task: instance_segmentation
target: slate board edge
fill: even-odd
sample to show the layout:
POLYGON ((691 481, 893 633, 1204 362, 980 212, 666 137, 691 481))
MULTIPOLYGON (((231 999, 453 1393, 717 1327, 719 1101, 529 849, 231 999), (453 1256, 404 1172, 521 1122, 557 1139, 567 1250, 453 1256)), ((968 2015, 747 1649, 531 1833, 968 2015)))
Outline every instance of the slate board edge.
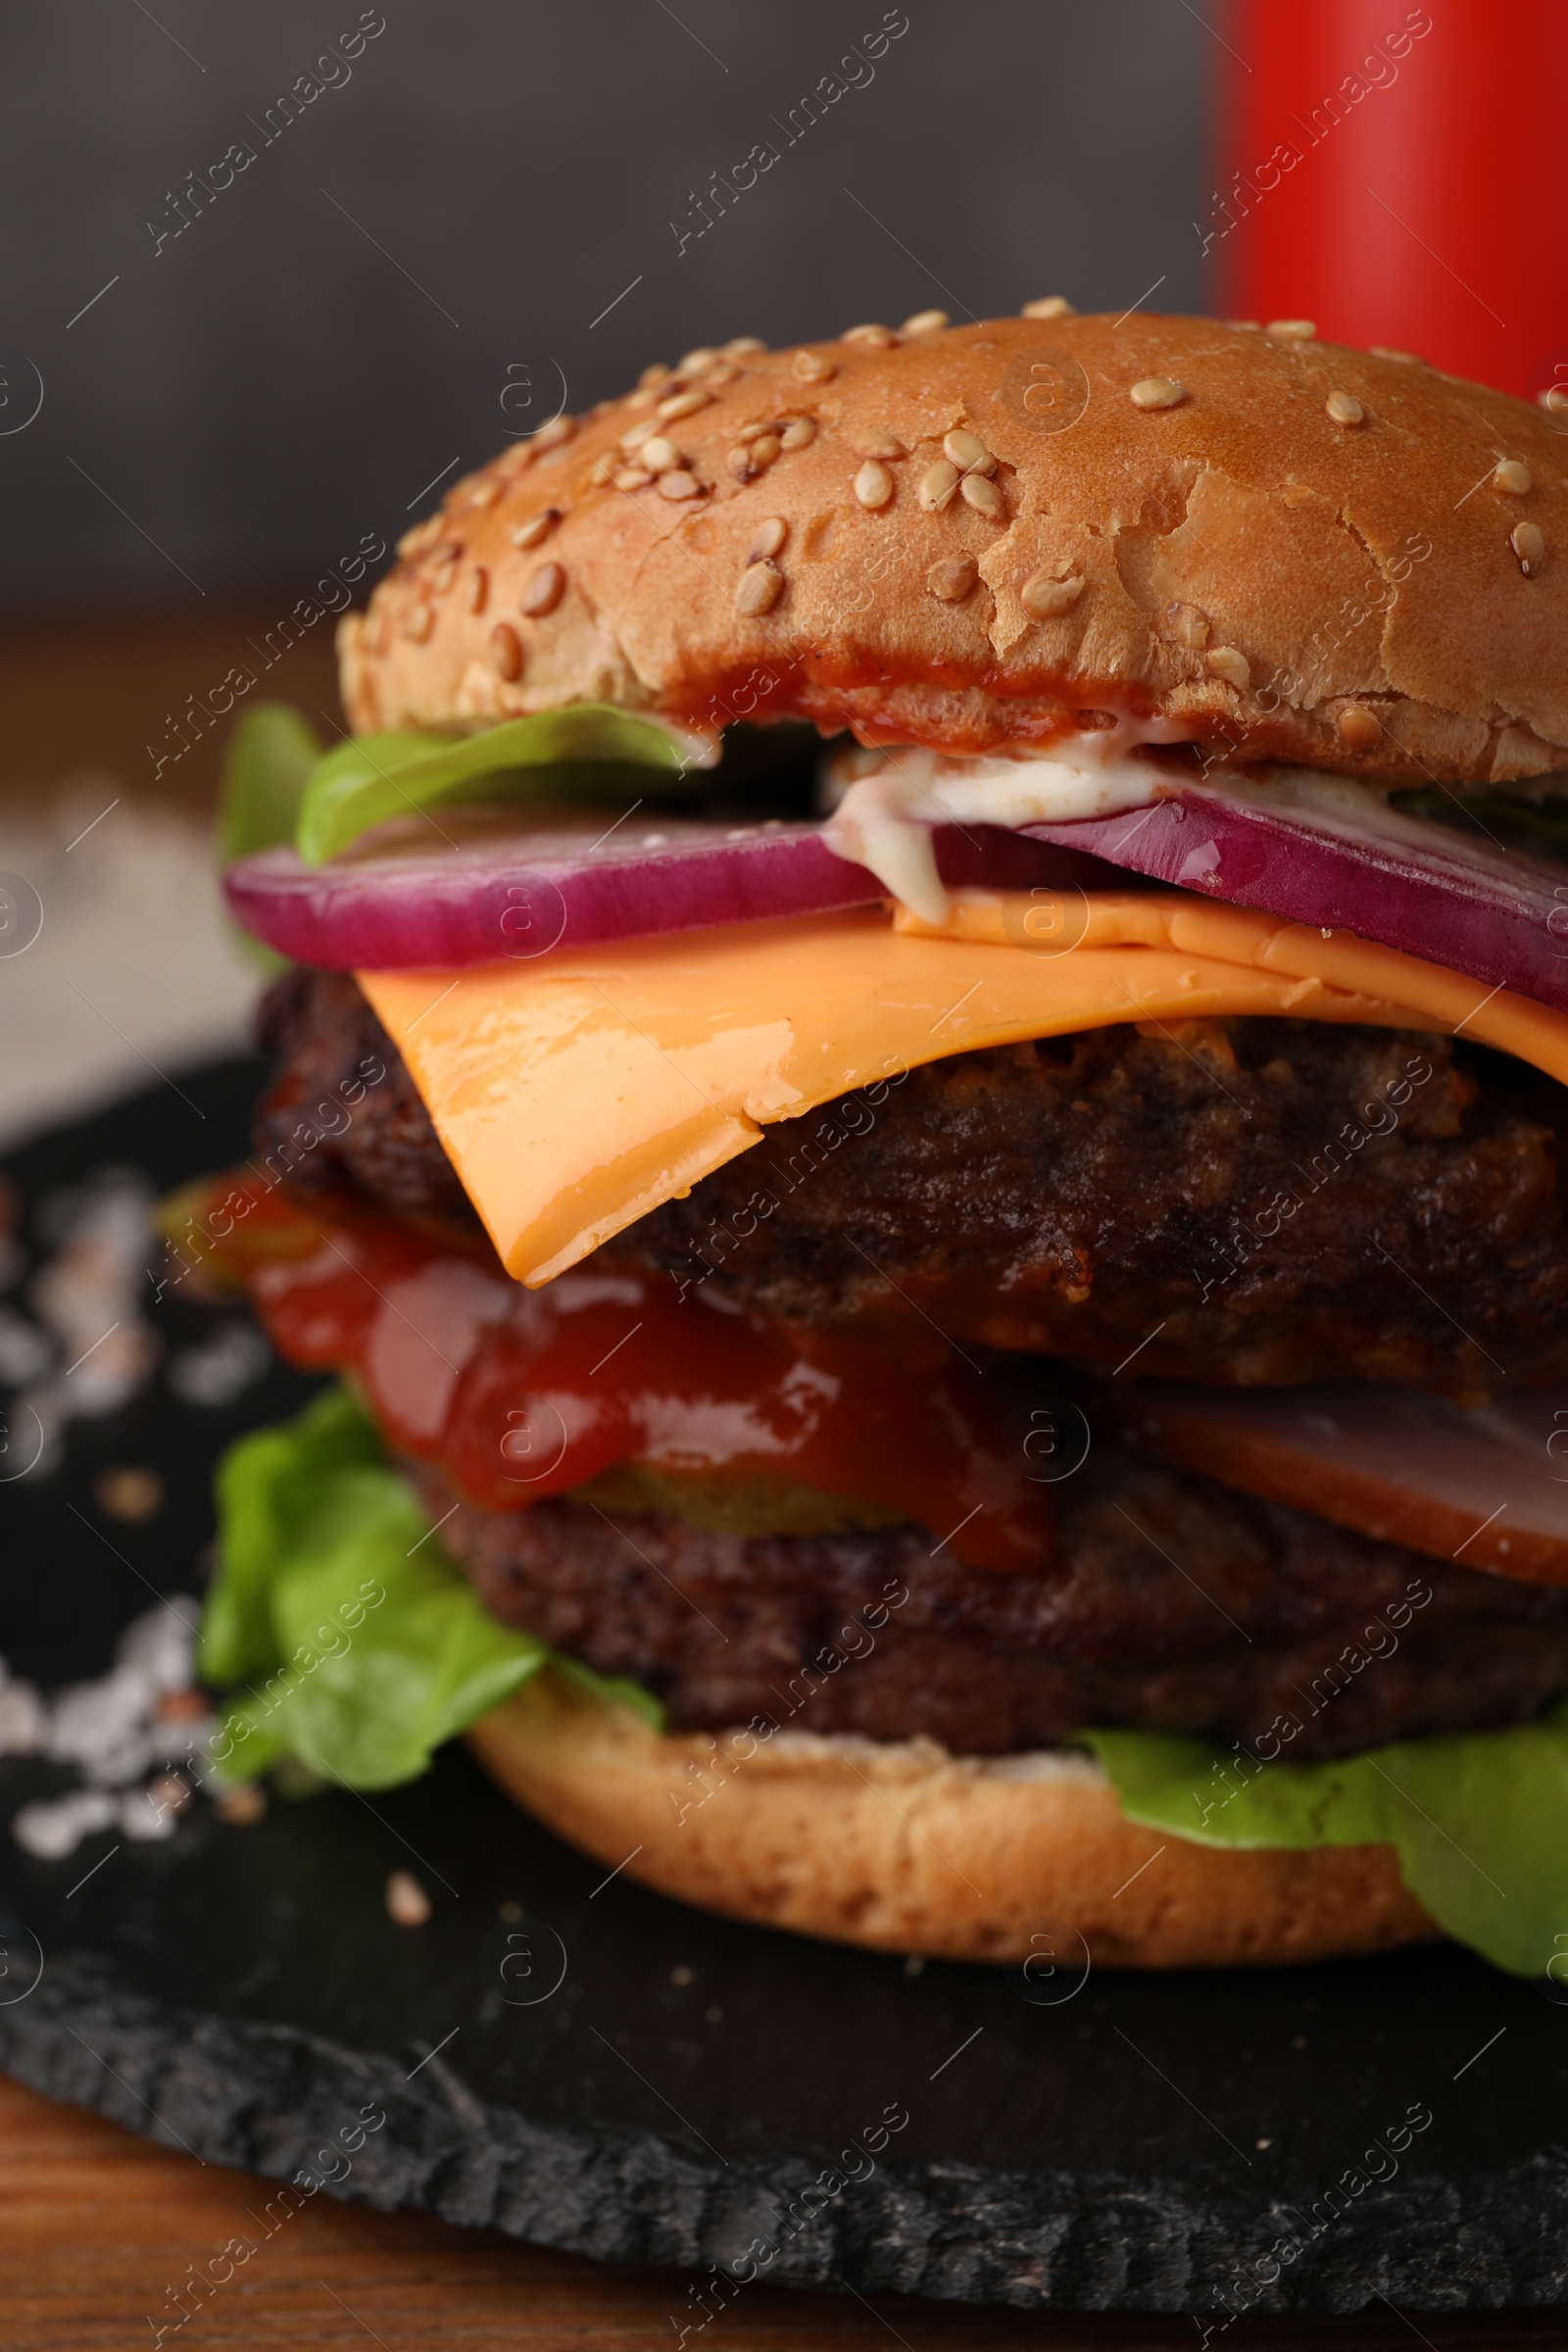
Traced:
POLYGON ((52 1956, 33 1994, 0 2011, 0 2066, 32 2087, 204 2159, 280 2180, 328 2169, 317 2154, 366 2110, 386 2114, 330 2193, 385 2209, 405 2207, 603 2260, 675 2267, 706 2282, 708 2303, 688 2302, 688 2281, 671 2283, 675 2319, 697 2319, 746 2288, 714 2289, 712 2265, 737 2265, 758 2237, 780 2250, 759 2274, 767 2283, 1037 2308, 1203 2313, 1220 2332, 1232 2313, 1354 2312, 1382 2298, 1405 2311, 1539 2307, 1568 2302, 1568 2148, 1553 2148, 1459 2182, 1418 2176, 1359 2201, 1268 2282, 1267 2250, 1292 2230, 1291 2217, 1208 2180, 1053 2173, 992 2173, 957 2165, 880 2165, 790 2231, 781 2221, 818 2171, 810 2159, 727 2165, 653 2133, 541 2128, 514 2111, 482 2105, 439 2056, 412 2083, 397 2060, 349 2050, 293 2027, 234 2021, 160 2003, 124 1985, 104 1956, 81 1949, 52 1956))

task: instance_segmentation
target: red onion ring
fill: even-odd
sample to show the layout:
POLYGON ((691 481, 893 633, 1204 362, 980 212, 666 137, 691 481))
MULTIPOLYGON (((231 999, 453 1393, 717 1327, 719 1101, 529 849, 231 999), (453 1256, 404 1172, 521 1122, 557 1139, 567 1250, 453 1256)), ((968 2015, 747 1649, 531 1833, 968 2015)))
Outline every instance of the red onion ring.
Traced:
POLYGON ((1301 923, 1346 930, 1479 980, 1568 1010, 1568 865, 1490 844, 1430 819, 1403 815, 1365 791, 1342 813, 1291 796, 1289 780, 1273 789, 1237 777, 1175 785, 1149 808, 1109 817, 1028 825, 1031 838, 1084 850, 1122 869, 1301 923))
MULTIPOLYGON (((239 859, 222 876, 229 908, 241 926, 284 956, 328 969, 453 967, 507 957, 526 959, 553 949, 839 909, 879 901, 885 894, 875 875, 834 854, 816 823, 716 824, 676 819, 601 828, 576 815, 568 822, 538 824, 432 850, 424 846, 343 857, 324 865, 306 866, 292 847, 273 848, 239 859)), ((1124 887, 1126 877, 1096 858, 994 826, 944 826, 935 836, 939 870, 950 888, 1124 887)))

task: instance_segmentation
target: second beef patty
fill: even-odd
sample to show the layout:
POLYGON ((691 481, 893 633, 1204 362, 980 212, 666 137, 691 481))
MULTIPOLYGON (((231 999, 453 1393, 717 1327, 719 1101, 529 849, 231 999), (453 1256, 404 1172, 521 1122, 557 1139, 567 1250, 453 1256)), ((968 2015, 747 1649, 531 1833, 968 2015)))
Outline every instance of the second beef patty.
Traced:
POLYGON ((1094 1725, 1225 1735, 1272 1756, 1350 1754, 1400 1738, 1491 1728, 1526 1720, 1568 1686, 1568 1592, 1498 1578, 1384 1544, 1097 1443, 1082 1470, 1062 1485, 1056 1556, 1040 1575, 1002 1574, 956 1563, 923 1529, 889 1528, 861 1535, 748 1538, 694 1528, 671 1516, 603 1511, 568 1497, 503 1514, 460 1504, 437 1471, 404 1464, 489 1611, 607 1674, 630 1676, 664 1699, 674 1727, 723 1728, 762 1717, 782 1727, 899 1740, 924 1734, 956 1751, 1000 1753, 1031 1748, 1094 1725))

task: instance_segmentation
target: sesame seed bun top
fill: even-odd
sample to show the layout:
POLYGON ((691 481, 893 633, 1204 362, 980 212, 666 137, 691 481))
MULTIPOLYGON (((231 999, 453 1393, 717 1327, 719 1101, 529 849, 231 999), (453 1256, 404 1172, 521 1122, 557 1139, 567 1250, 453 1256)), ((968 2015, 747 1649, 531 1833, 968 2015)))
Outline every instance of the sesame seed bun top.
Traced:
POLYGON ((702 727, 797 715, 875 741, 919 741, 962 754, 1041 743, 1110 714, 1239 757, 1285 759, 1394 781, 1510 779, 1568 766, 1568 417, 1447 376, 1410 357, 1320 343, 1299 320, 1259 329, 1186 318, 1078 316, 1045 303, 1020 318, 949 328, 939 314, 775 353, 747 338, 652 369, 629 396, 554 423, 460 483, 400 544, 400 563, 339 633, 345 702, 356 728, 485 723, 592 698, 702 727))

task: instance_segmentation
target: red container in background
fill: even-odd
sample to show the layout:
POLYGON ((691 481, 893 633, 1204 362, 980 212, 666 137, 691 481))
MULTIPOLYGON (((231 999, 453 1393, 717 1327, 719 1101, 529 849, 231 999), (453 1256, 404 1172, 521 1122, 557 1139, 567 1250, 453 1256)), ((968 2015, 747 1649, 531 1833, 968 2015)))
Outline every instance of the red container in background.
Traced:
POLYGON ((1198 229, 1215 276, 1215 309, 1225 317, 1309 317, 1327 339, 1415 351, 1446 370, 1530 395, 1568 377, 1568 191, 1564 132, 1568 104, 1568 0, 1436 0, 1417 8, 1396 0, 1231 0, 1208 20, 1219 41, 1218 185, 1198 229))

